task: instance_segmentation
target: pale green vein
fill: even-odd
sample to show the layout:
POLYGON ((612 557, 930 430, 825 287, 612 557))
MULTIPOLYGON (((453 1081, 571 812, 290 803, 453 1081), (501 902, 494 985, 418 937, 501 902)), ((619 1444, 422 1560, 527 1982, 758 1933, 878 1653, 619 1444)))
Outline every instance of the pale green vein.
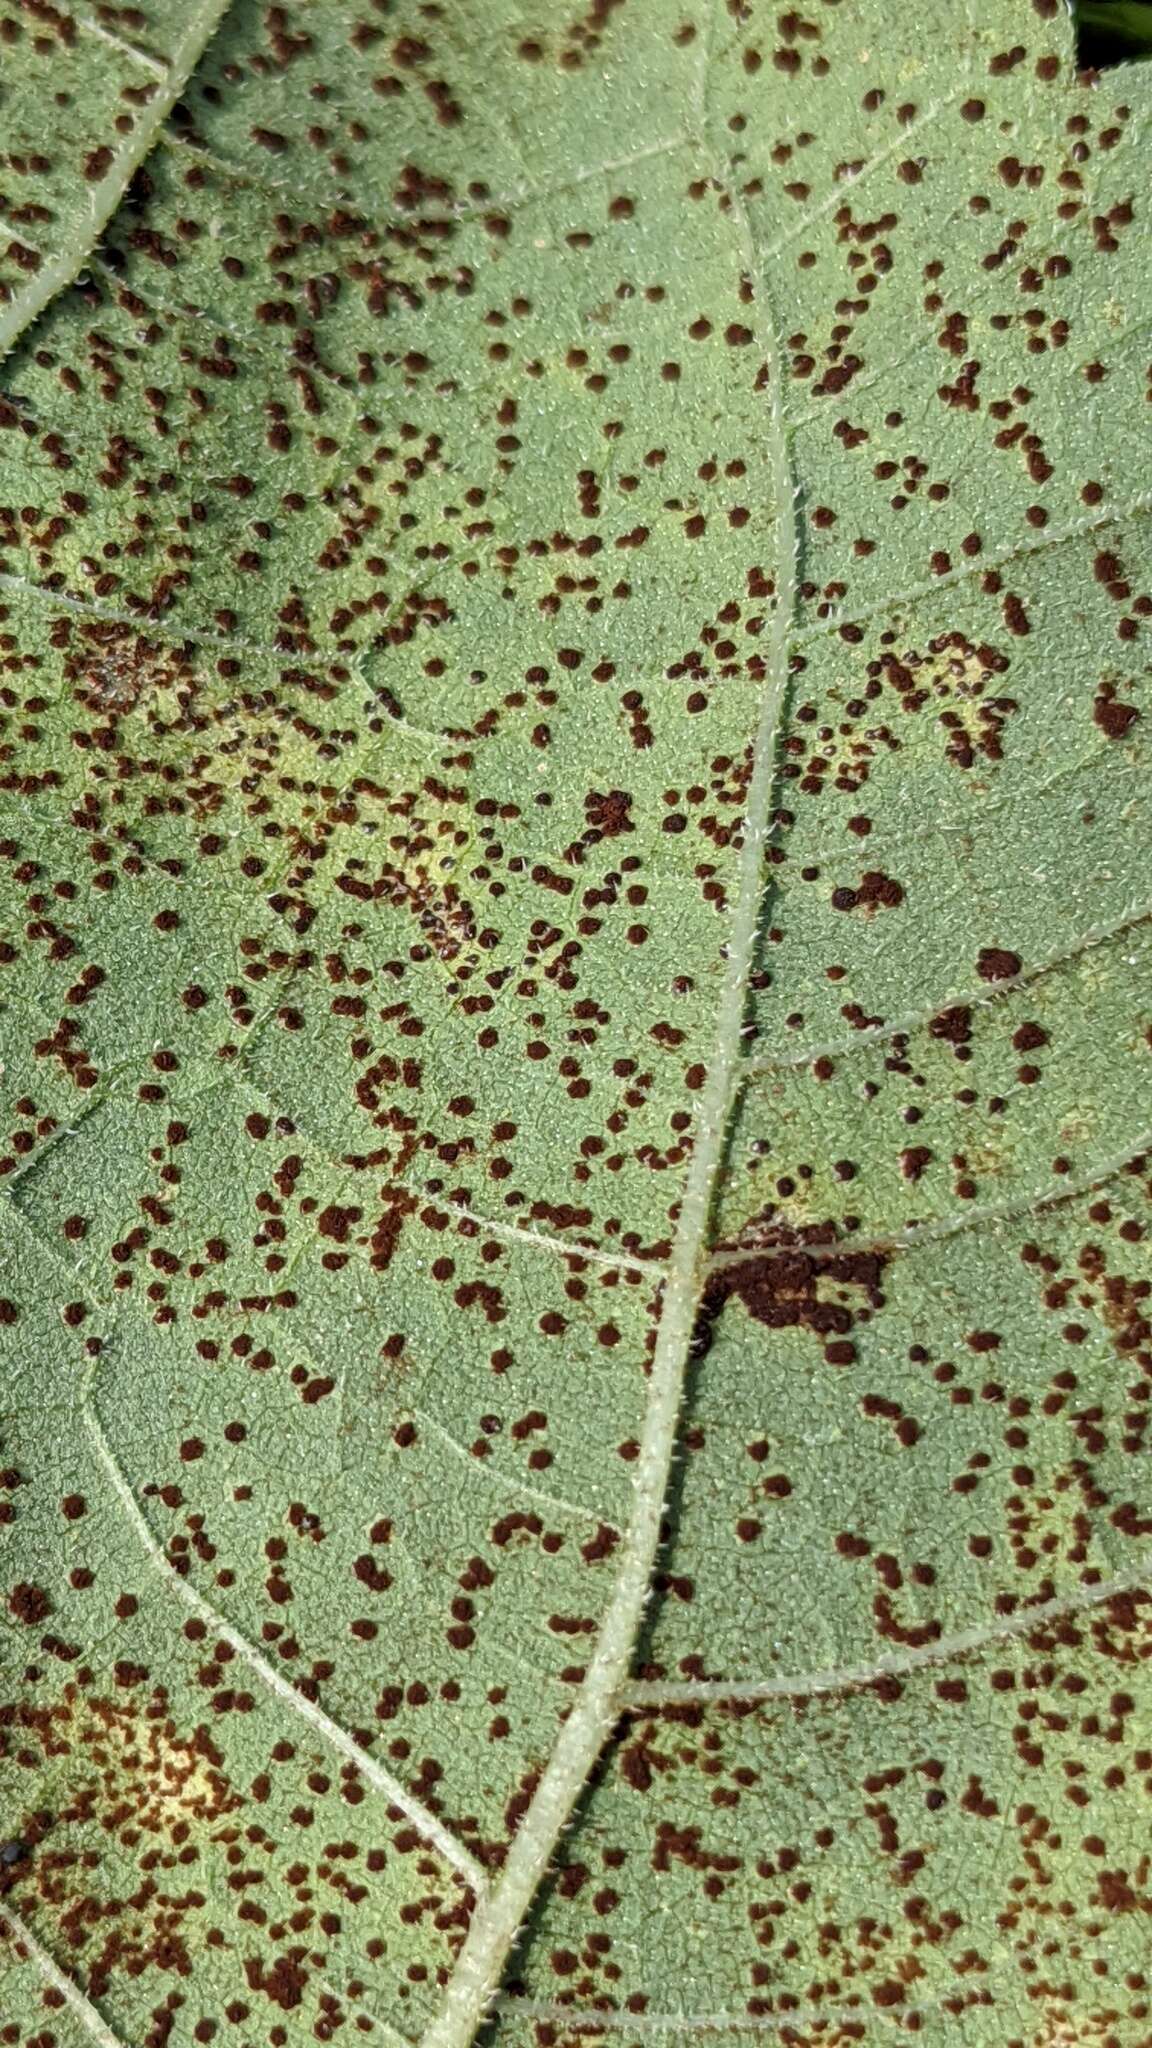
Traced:
MULTIPOLYGON (((985 1204, 973 1204, 932 1221, 910 1223, 903 1231, 848 1236, 814 1248, 830 1257, 859 1253, 911 1252, 978 1229, 1048 1212, 1108 1183, 1128 1169, 1152 1147, 1152 1127, 1134 1136, 1122 1149, 1083 1173, 1048 1189, 1034 1189, 1018 1197, 985 1204)), ((773 1244, 757 1247, 751 1244, 716 1252, 709 1265, 712 1272, 726 1271, 745 1262, 795 1256, 796 1245, 773 1244)))
POLYGON ((922 2005, 904 2005, 878 2011, 868 2006, 799 2006, 779 2013, 754 2014, 735 2012, 653 2012, 631 2013, 625 2010, 539 2002, 508 1997, 500 2001, 500 2014, 507 2019, 520 2018, 535 2025, 581 2033, 632 2033, 639 2037, 681 2033, 694 2036, 720 2034, 781 2034, 805 2025, 844 2026, 878 2018, 891 2025, 907 2023, 933 2008, 922 2005))
POLYGON ((756 1680, 645 1681, 630 1686, 625 1700, 633 1708, 756 1702, 814 1697, 860 1690, 888 1678, 905 1676, 979 1651, 998 1642, 1028 1637, 1055 1620, 1095 1610, 1128 1593, 1148 1591, 1152 1578, 1148 1571, 1132 1570, 988 1622, 941 1636, 931 1643, 866 1662, 756 1680))
POLYGON ((0 309, 0 360, 7 354, 20 336, 61 291, 75 280, 116 210, 135 171, 154 147, 160 130, 226 11, 228 0, 196 0, 172 51, 171 59, 145 107, 137 116, 132 130, 116 150, 106 171, 85 193, 84 202, 63 245, 47 258, 25 287, 0 309))
POLYGON ((5 1904, 0 1919, 0 1933, 4 1933, 25 1953, 44 1979, 45 1983, 100 2048, 126 2048, 97 2009, 73 1980, 64 1973, 9 1904, 5 1904))
POLYGON ((844 1057, 924 1027, 944 1010, 955 1005, 984 1008, 992 1007, 1081 959, 1085 953, 1110 944, 1152 919, 1152 904, 1144 902, 1129 909, 1113 925, 1092 927, 1078 941, 1031 964, 1024 972, 993 986, 983 982, 977 987, 944 992, 930 1004, 903 1013, 895 1019, 842 1037, 804 1046, 787 1053, 750 1056, 747 1063, 750 1076, 780 1072, 805 1066, 820 1057, 844 1057))
POLYGON ((405 1814, 419 1832, 479 1896, 483 1894, 486 1880, 482 1867, 439 1818, 355 1742, 326 1712, 289 1683, 254 1646, 175 1570, 154 1537, 108 1441, 88 1389, 83 1400, 83 1418, 97 1458, 140 1546, 171 1592, 201 1620, 226 1641, 278 1700, 303 1719, 315 1734, 347 1759, 374 1789, 405 1814))
POLYGON ((976 580, 988 571, 1046 553, 1078 539, 1088 539, 1104 529, 1117 527, 1152 511, 1152 493, 1145 492, 1095 518, 1078 519, 1059 529, 1046 531, 1036 541, 1018 540, 954 567, 949 571, 897 590, 855 611, 834 607, 822 601, 820 609, 828 614, 797 632, 795 641, 805 645, 849 628, 867 625, 874 619, 894 615, 941 592, 976 580))
POLYGON ((682 1394, 706 1264, 711 1213, 740 1082, 740 1048, 760 921, 776 769, 776 752, 789 686, 789 643, 798 588, 798 529, 796 496, 784 430, 778 338, 765 306, 766 341, 773 371, 765 421, 777 523, 777 592, 766 661, 766 684, 750 748, 751 764, 739 859, 739 883, 728 941, 711 1060, 700 1106, 657 1326, 638 1454, 633 1470, 634 1504, 622 1542, 617 1576, 585 1674, 495 1886, 477 1909, 446 1990, 444 2005, 424 2036, 424 2048, 466 2048, 490 2003, 523 1919, 613 1723, 650 1587, 677 1440, 682 1394))
POLYGON ((760 252, 761 264, 774 260, 795 241, 800 238, 879 169, 891 160, 898 150, 906 150, 911 137, 937 120, 941 114, 960 100, 968 90, 967 79, 944 98, 931 104, 911 123, 898 129, 889 142, 855 171, 845 175, 842 181, 834 183, 820 201, 791 223, 775 242, 760 252))
POLYGON ((470 1453, 443 1425, 421 1408, 412 1406, 405 1412, 421 1427, 436 1437, 453 1456, 465 1465, 473 1482, 489 1485, 498 1492, 530 1500, 550 1513, 574 1517, 585 1525, 595 1524, 601 1517, 601 1511, 567 1499, 563 1496, 532 1485, 504 1469, 492 1470, 483 1462, 473 1459, 470 1453))
POLYGON ((166 78, 168 68, 164 61, 142 48, 123 38, 94 18, 81 15, 77 24, 83 32, 102 42, 132 62, 148 70, 162 79, 166 78))

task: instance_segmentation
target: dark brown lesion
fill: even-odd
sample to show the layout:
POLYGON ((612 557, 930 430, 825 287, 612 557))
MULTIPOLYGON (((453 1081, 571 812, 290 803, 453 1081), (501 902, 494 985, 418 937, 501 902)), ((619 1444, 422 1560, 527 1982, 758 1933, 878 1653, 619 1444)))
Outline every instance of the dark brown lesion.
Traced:
POLYGON ((1126 738, 1130 728, 1140 716, 1139 707, 1123 700, 1119 693, 1122 685, 1114 679, 1103 679, 1099 685, 1093 704, 1093 722, 1108 740, 1118 742, 1126 738))
MULTIPOLYGON (((124 1685, 121 1699, 81 1680, 69 1681, 60 1696, 44 1701, 31 1696, 0 1710, 0 1754, 12 1783, 15 1830, 0 1846, 0 1892, 45 1928, 52 1947, 72 1955, 81 1950, 94 1996, 121 1968, 187 1968, 196 1908, 192 1890, 171 1898, 146 1873, 191 1866, 246 1804, 227 1778, 219 1749, 204 1725, 184 1733, 176 1725, 165 1690, 124 1685), (22 1773, 37 1804, 21 1812, 17 1800, 22 1773)), ((116 1682, 122 1684, 127 1667, 119 1665, 116 1682)))
POLYGON ((72 684, 79 704, 99 717, 131 711, 142 699, 162 690, 182 690, 190 696, 195 684, 194 668, 186 652, 147 637, 123 622, 95 620, 81 624, 63 619, 54 628, 54 642, 63 655, 65 675, 72 684))
POLYGON ((853 1248, 840 1244, 841 1228, 834 1220, 795 1227, 755 1217, 745 1226, 738 1239, 720 1246, 701 1299, 694 1339, 694 1356, 701 1359, 710 1348, 715 1327, 728 1302, 735 1297, 755 1320, 772 1329, 800 1328, 823 1340, 825 1360, 838 1366, 854 1363, 856 1352, 850 1333, 885 1304, 881 1281, 891 1253, 879 1247, 853 1248))
MULTIPOLYGON (((880 678, 898 694, 903 712, 910 716, 934 710, 945 737, 946 758, 963 771, 977 766, 978 756, 994 764, 1004 758, 1003 734, 1006 723, 1019 709, 1018 700, 996 685, 1010 670, 1010 660, 1003 650, 988 642, 975 642, 960 630, 951 630, 934 637, 925 648, 885 654, 876 665, 880 678)), ((980 537, 973 533, 962 545, 962 553, 980 553, 980 537)), ((940 573, 946 573, 954 564, 940 562, 940 573)))

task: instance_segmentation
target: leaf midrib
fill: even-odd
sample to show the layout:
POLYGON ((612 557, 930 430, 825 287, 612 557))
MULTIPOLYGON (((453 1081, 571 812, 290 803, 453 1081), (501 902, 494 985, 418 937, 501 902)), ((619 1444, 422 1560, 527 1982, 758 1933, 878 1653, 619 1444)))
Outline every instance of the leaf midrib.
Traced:
MULTIPOLYGON (((500 1877, 476 1910, 437 2016, 423 2035, 422 2048, 468 2048, 494 1994, 529 1907, 617 1715, 656 1562, 699 1299, 706 1278, 710 1224, 717 1182, 726 1155, 730 1123, 748 1072, 743 1054, 747 1001, 762 914, 766 852, 772 828, 778 745, 789 687, 793 625, 800 584, 797 501, 783 401, 782 354, 778 328, 760 278, 758 299, 770 378, 765 439, 777 523, 775 599, 765 667, 765 689, 750 751, 751 765, 740 844, 736 899, 727 946, 712 1056, 695 1124, 694 1139, 663 1289, 634 1478, 633 1510, 622 1540, 617 1576, 581 1686, 513 1841, 500 1877)), ((748 248, 748 278, 759 271, 753 238, 739 198, 726 194, 748 248)))

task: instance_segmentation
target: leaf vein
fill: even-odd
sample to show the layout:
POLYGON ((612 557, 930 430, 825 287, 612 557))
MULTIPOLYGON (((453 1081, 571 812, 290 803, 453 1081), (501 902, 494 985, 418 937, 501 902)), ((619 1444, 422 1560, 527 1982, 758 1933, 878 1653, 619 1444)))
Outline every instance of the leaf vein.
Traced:
POLYGON ((838 613, 797 631, 793 638, 795 645, 806 645, 844 629, 869 623, 872 619, 894 613, 937 593, 983 575, 987 570, 1050 551, 1062 545, 1141 516, 1152 510, 1152 493, 1145 492, 1096 519, 1077 520, 1034 541, 1018 541, 957 566, 946 573, 886 594, 884 598, 853 613, 838 613))
POLYGON ((902 1676, 962 1656, 999 1641, 1028 1636, 1051 1621, 1093 1609, 1127 1593, 1148 1590, 1152 1583, 1152 1572, 1135 1569, 998 1619, 941 1637, 929 1644, 880 1656, 873 1661, 760 1680, 646 1681, 629 1686, 624 1703, 632 1709, 718 1702, 750 1702, 801 1698, 864 1689, 885 1678, 902 1676))
POLYGON ((1026 971, 992 987, 982 982, 979 987, 946 992, 929 1005, 902 1014, 899 1018, 838 1039, 807 1046, 785 1055, 748 1056, 747 1066, 750 1074, 785 1071, 806 1065, 823 1056, 843 1056, 890 1040, 897 1035, 923 1027, 944 1009, 957 1005, 985 1008, 994 1006, 1017 991, 1025 990, 1094 949, 1105 945, 1152 919, 1152 904, 1145 903, 1127 912, 1110 926, 1093 927, 1073 945, 1033 963, 1026 971))
POLYGON ((119 2037, 77 1984, 61 1970, 47 1950, 42 1946, 22 1919, 9 1904, 5 1903, 0 1919, 0 1932, 5 1933, 18 1949, 23 1949, 45 1980, 88 2034, 103 2048, 125 2048, 119 2037))
POLYGON ((507 1856, 501 1876, 475 1915, 450 1979, 441 2011, 424 2035, 424 2048, 466 2048, 497 1988, 499 1977, 549 1860, 613 1723, 656 1559, 699 1296, 705 1275, 707 1236, 716 1185, 726 1152, 728 1124, 739 1089, 740 1045, 762 906, 766 850, 771 828, 778 740, 790 681, 788 650, 799 584, 797 499, 784 430, 780 342, 765 299, 765 317, 772 369, 766 429, 777 521, 777 601, 773 614, 765 666, 766 683, 756 725, 739 857, 738 881, 710 1064, 702 1096, 657 1327, 638 1453, 633 1469, 634 1503, 620 1550, 619 1570, 583 1680, 507 1856))
POLYGON ((0 309, 0 360, 7 354, 19 337, 62 290, 74 281, 114 213, 132 176, 153 147, 163 124, 221 20, 230 0, 197 0, 173 49, 172 58, 146 107, 141 110, 124 142, 114 151, 108 168, 88 193, 83 217, 73 237, 42 265, 27 286, 0 309))
POLYGON ((900 150, 906 150, 911 137, 931 124, 966 94, 966 83, 942 99, 929 104, 919 116, 898 130, 890 142, 852 173, 835 183, 822 200, 793 222, 777 240, 759 251, 758 258, 761 267, 778 257, 822 218, 848 194, 853 193, 900 150))
MULTIPOLYGON (((1088 1172, 1047 1192, 1034 1192, 1020 1199, 980 1205, 931 1221, 910 1224, 903 1232, 851 1235, 828 1243, 829 1253, 908 1252, 987 1226, 1043 1213, 1063 1205, 1099 1187, 1133 1166, 1152 1146, 1152 1127, 1133 1141, 1088 1172)), ((710 1272, 722 1271, 750 1260, 762 1261, 778 1257, 795 1257, 795 1244, 731 1247, 717 1252, 710 1261, 710 1272)))
POLYGON ((82 1397, 82 1414, 93 1448, 134 1534, 156 1572, 183 1603, 227 1642, 270 1692, 304 1720, 312 1731, 349 1761, 372 1787, 403 1813, 479 1897, 483 1894, 486 1880, 481 1865, 441 1821, 359 1745, 325 1711, 291 1685, 236 1628, 173 1568, 151 1531, 100 1423, 89 1386, 82 1397))

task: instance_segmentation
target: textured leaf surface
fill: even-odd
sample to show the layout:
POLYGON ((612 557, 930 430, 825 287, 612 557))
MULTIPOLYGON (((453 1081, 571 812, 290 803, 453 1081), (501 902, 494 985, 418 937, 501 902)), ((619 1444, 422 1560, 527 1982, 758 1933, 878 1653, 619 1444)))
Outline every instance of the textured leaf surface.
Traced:
POLYGON ((233 3, 229 9, 0 9, 5 68, 0 433, 0 998, 3 1002, 0 1865, 0 2039, 18 2048, 372 2039, 545 2048, 763 2034, 786 2042, 1140 2048, 1152 2038, 1148 1518, 1150 969, 1147 69, 1075 84, 1070 24, 1056 0, 773 6, 604 0, 590 6, 233 3))

